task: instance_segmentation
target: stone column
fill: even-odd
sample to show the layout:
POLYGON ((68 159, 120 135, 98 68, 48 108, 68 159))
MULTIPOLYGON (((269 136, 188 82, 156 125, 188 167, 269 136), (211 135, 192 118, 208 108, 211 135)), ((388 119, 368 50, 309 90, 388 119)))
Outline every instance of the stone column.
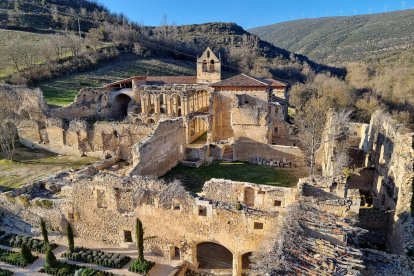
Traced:
POLYGON ((145 94, 144 93, 141 97, 141 113, 144 114, 148 112, 147 109, 147 100, 148 96, 145 94))
POLYGON ((233 255, 233 269, 232 276, 241 276, 242 274, 242 255, 236 253, 234 254, 233 255))
POLYGON ((181 105, 181 112, 183 116, 186 116, 188 113, 188 97, 186 96, 182 98, 181 105))
POLYGON ((158 96, 154 95, 153 94, 154 100, 154 112, 155 114, 159 114, 160 112, 160 98, 158 96))
POLYGON ((173 99, 170 97, 166 97, 166 109, 167 109, 166 111, 168 115, 172 115, 173 114, 173 110, 172 103, 173 99))

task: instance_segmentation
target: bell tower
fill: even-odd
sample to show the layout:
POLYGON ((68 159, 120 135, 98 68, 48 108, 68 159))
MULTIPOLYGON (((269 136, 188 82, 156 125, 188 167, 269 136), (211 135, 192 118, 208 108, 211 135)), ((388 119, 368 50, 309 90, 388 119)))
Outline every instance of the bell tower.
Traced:
POLYGON ((197 83, 213 83, 221 81, 221 62, 209 47, 203 53, 197 60, 197 83))

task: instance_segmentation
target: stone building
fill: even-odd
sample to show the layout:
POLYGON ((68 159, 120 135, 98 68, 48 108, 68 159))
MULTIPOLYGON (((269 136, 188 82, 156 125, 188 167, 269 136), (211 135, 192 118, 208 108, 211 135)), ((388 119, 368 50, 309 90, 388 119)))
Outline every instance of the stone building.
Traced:
POLYGON ((197 76, 135 76, 109 84, 102 88, 85 89, 81 90, 71 105, 50 110, 49 115, 41 124, 29 120, 21 129, 20 138, 27 146, 41 148, 65 155, 84 155, 102 158, 116 158, 131 163, 130 174, 162 176, 180 162, 189 166, 197 167, 213 159, 252 161, 265 160, 270 163, 285 167, 304 166, 304 159, 297 140, 287 119, 287 108, 288 100, 285 83, 271 79, 260 79, 241 74, 221 81, 221 61, 208 47, 197 60, 197 76))

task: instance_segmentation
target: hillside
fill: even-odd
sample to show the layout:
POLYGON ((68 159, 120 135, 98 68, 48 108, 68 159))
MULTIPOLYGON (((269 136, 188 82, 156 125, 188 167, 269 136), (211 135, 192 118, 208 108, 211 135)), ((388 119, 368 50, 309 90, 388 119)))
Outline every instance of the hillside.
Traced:
POLYGON ((368 60, 387 57, 400 51, 414 46, 414 10, 401 11, 368 15, 333 17, 297 20, 259 27, 249 30, 249 32, 257 35, 262 39, 270 42, 279 47, 298 53, 303 54, 319 62, 328 64, 352 61, 368 60))

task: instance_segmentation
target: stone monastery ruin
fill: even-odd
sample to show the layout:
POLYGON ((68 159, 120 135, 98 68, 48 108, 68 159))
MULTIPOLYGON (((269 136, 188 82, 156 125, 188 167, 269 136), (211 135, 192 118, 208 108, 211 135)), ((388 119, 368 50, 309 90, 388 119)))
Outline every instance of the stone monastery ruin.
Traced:
MULTIPOLYGON (((369 125, 358 123, 349 123, 346 147, 356 173, 349 175, 338 174, 335 170, 338 144, 344 142, 336 139, 322 145, 318 152, 318 162, 322 169, 322 177, 300 179, 296 187, 286 188, 220 179, 211 179, 204 184, 202 192, 197 194, 188 191, 177 181, 167 183, 160 178, 178 164, 196 168, 209 165, 213 160, 244 161, 260 165, 289 168, 306 166, 304 154, 293 127, 288 120, 288 96, 285 83, 272 79, 259 79, 242 74, 221 80, 221 62, 208 47, 197 60, 197 76, 136 76, 109 84, 104 87, 81 90, 72 105, 48 110, 39 90, 2 87, 12 98, 10 110, 23 118, 17 127, 20 142, 27 147, 42 149, 63 155, 92 156, 102 160, 80 170, 63 172, 0 195, 1 226, 28 233, 44 218, 51 230, 64 232, 67 221, 71 222, 78 237, 134 248, 135 219, 139 216, 145 228, 145 250, 167 258, 182 260, 182 265, 176 275, 183 275, 188 270, 217 275, 270 275, 266 269, 281 253, 286 261, 278 264, 289 275, 412 275, 414 250, 413 192, 414 176, 414 134, 380 112, 374 114, 369 125), (35 202, 48 200, 54 208, 47 208, 35 202)), ((337 113, 330 111, 326 125, 331 124, 337 113)), ((327 127, 324 134, 327 138, 337 128, 327 127)))

